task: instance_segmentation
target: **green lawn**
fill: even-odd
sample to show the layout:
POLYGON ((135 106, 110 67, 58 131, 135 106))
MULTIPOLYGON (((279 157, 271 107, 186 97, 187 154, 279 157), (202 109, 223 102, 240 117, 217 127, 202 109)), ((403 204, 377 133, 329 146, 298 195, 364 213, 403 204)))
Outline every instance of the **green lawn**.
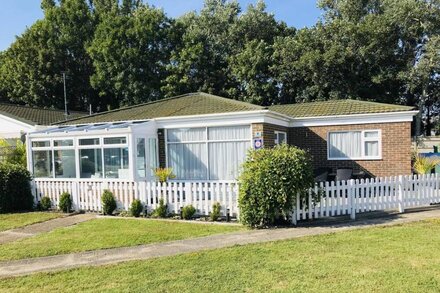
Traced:
POLYGON ((45 221, 56 218, 62 216, 62 213, 46 212, 30 212, 28 213, 2 214, 0 214, 0 231, 3 231, 11 229, 25 226, 36 223, 45 221))
POLYGON ((236 231, 245 229, 240 226, 201 224, 151 220, 119 219, 107 219, 97 219, 86 222, 70 227, 57 229, 51 232, 38 235, 33 237, 2 245, 0 245, 0 260, 7 260, 61 254, 75 252, 99 249, 129 246, 158 242, 162 242, 236 231))
POLYGON ((0 280, 0 289, 6 292, 50 292, 54 291, 71 292, 137 292, 263 292, 267 291, 316 292, 438 292, 440 288, 440 220, 436 220, 385 228, 376 228, 310 237, 288 241, 243 246, 145 261, 139 261, 102 267, 83 268, 49 274, 39 274, 30 276, 0 280))

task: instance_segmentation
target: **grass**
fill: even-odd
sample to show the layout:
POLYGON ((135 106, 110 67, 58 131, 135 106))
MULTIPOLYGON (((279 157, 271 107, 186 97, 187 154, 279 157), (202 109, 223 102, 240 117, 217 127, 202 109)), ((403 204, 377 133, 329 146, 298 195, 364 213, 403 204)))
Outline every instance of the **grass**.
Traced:
POLYGON ((0 280, 0 290, 7 292, 49 292, 53 291, 72 292, 218 292, 262 292, 266 291, 295 292, 438 292, 440 288, 440 219, 398 226, 367 229, 310 237, 288 241, 249 245, 145 261, 135 261, 117 265, 83 268, 48 274, 43 274, 0 280))
POLYGON ((198 224, 151 220, 119 219, 96 219, 70 227, 57 229, 51 232, 42 234, 22 240, 0 245, 0 260, 9 260, 61 254, 100 249, 129 246, 159 242, 163 242, 188 238, 197 237, 242 230, 241 226, 214 225, 206 224, 198 224))
POLYGON ((28 213, 24 213, 4 214, 0 214, 0 231, 4 231, 25 226, 32 224, 41 222, 60 217, 62 215, 61 213, 47 212, 30 212, 28 213))

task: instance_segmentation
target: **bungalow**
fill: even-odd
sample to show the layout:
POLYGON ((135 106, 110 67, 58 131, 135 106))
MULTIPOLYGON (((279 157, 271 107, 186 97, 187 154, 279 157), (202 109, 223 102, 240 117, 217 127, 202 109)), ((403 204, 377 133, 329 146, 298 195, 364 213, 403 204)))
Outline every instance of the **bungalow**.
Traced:
MULTIPOLYGON (((56 122, 61 121, 66 119, 64 111, 60 110, 37 108, 5 103, 0 103, 0 138, 11 140, 15 140, 24 137, 24 134, 38 130, 44 129, 56 122)), ((88 114, 84 112, 71 112, 67 119, 77 118, 88 114)))
POLYGON ((411 123, 416 112, 410 107, 353 100, 342 100, 264 107, 202 93, 192 93, 171 98, 100 113, 80 118, 72 119, 46 129, 32 132, 27 137, 29 170, 38 178, 66 178, 123 179, 139 181, 153 179, 152 169, 159 166, 173 168, 178 180, 232 180, 238 177, 240 164, 244 161, 249 148, 271 147, 284 142, 309 150, 313 158, 315 166, 332 168, 349 167, 359 172, 363 171, 375 176, 386 176, 411 173, 411 123))

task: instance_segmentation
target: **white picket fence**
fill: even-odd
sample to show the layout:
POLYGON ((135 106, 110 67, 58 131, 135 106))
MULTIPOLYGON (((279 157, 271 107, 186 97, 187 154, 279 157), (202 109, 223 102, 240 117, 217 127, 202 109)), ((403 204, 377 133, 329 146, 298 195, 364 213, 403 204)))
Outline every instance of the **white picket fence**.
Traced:
POLYGON ((293 213, 292 219, 295 224, 298 220, 313 219, 344 215, 350 215, 351 219, 355 219, 356 214, 366 212, 397 209, 402 212, 407 208, 428 206, 434 204, 440 203, 440 178, 438 174, 431 174, 429 175, 397 176, 368 179, 328 182, 317 184, 314 189, 309 192, 308 196, 298 197, 296 207, 293 213), (321 196, 317 198, 313 196, 317 194, 321 196))
MULTIPOLYGON (((74 209, 97 212, 101 212, 101 194, 106 189, 112 191, 116 199, 119 210, 128 210, 133 200, 139 198, 149 213, 157 207, 161 198, 167 203, 169 212, 178 214, 181 208, 191 204, 196 208, 198 215, 208 215, 212 210, 212 206, 216 201, 221 204, 222 215, 239 216, 239 211, 237 202, 239 185, 233 181, 175 181, 161 184, 157 182, 137 182, 118 180, 101 181, 97 180, 89 180, 35 179, 33 182, 35 201, 38 202, 42 196, 47 196, 51 199, 54 206, 58 205, 60 194, 66 191, 72 195, 74 209)), ((297 197, 296 207, 292 213, 292 222, 303 220, 348 215, 353 219, 360 213, 375 211, 396 209, 403 212, 406 208, 428 206, 432 204, 440 203, 440 178, 437 173, 430 175, 398 176, 368 179, 328 182, 317 184, 314 189, 310 190, 308 195, 297 197), (319 198, 315 198, 314 194, 320 194, 319 198)))
POLYGON ((175 181, 166 183, 152 182, 138 182, 118 180, 114 180, 104 181, 100 180, 44 179, 34 179, 33 186, 35 201, 39 202, 44 195, 50 198, 54 206, 58 206, 60 195, 64 192, 71 194, 74 209, 96 212, 102 212, 101 200, 101 196, 104 190, 110 190, 114 195, 117 202, 118 210, 128 210, 133 200, 138 199, 143 203, 148 212, 153 211, 158 206, 160 198, 164 200, 168 207, 168 211, 176 214, 180 213, 181 208, 190 204, 195 207, 198 215, 209 215, 215 202, 221 203, 221 211, 224 216, 230 215, 238 218, 237 196, 238 198, 238 184, 233 181, 203 181, 199 182, 187 181, 175 181))

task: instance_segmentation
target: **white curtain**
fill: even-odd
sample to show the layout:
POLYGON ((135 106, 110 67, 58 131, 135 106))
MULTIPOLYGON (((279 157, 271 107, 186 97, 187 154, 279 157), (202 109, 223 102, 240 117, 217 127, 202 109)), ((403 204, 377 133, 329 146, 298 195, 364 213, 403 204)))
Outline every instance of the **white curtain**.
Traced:
POLYGON ((248 126, 226 126, 224 127, 215 127, 209 128, 209 134, 208 136, 209 140, 236 140, 240 139, 242 140, 246 140, 250 139, 250 127, 248 126))
POLYGON ((358 158, 362 156, 361 151, 361 138, 362 132, 334 132, 329 134, 329 154, 330 158, 353 158, 357 157, 358 158))
POLYGON ((173 129, 167 130, 167 138, 168 142, 187 142, 202 141, 206 140, 206 128, 189 128, 187 129, 173 129))
POLYGON ((237 179, 239 172, 239 168, 246 158, 247 151, 250 147, 250 142, 217 142, 209 143, 209 172, 211 180, 230 180, 237 179))
POLYGON ((184 179, 193 180, 198 179, 202 180, 207 179, 207 170, 206 163, 207 159, 206 148, 206 143, 178 143, 176 144, 168 144, 168 161, 169 167, 171 167, 176 176, 176 179, 184 179))

